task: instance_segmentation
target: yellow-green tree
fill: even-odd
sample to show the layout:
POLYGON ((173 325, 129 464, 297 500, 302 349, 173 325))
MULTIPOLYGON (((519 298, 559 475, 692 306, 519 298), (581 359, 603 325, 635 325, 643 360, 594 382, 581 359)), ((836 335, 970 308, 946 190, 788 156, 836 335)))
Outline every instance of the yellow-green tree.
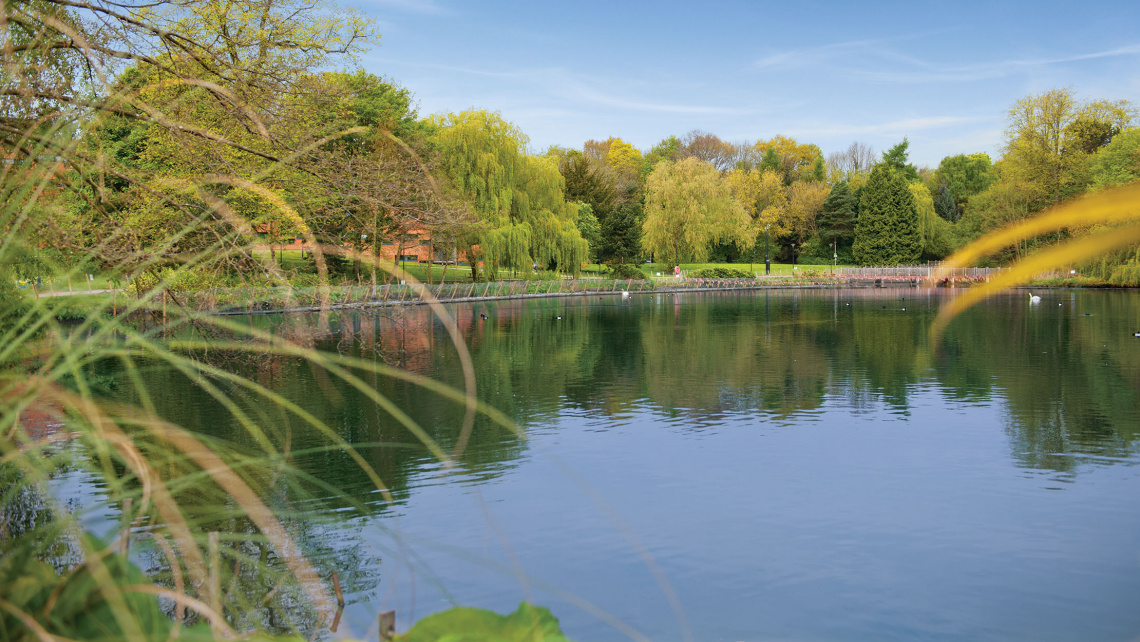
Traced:
POLYGON ((312 70, 326 64, 334 57, 355 61, 368 45, 378 39, 373 20, 329 0, 189 0, 178 2, 161 2, 136 10, 155 24, 197 45, 189 48, 190 56, 177 55, 182 64, 201 68, 195 71, 217 73, 220 78, 256 86, 268 87, 290 82, 289 76, 300 70, 312 70), (193 55, 198 47, 210 56, 204 59, 193 55), (211 69, 213 61, 226 65, 220 69, 211 69))
POLYGON ((1137 111, 1129 101, 1095 101, 1081 103, 1070 88, 1050 90, 1018 100, 1009 111, 1003 160, 1002 178, 1020 182, 1030 188, 1031 210, 1038 210, 1082 191, 1086 187, 1088 179, 1086 172, 1089 157, 1135 121, 1137 111))
POLYGON ((642 153, 631 144, 619 139, 612 140, 605 158, 605 164, 620 174, 635 177, 639 175, 643 161, 642 153))
POLYGON ((646 217, 643 227, 643 247, 654 254, 658 261, 675 264, 685 261, 701 261, 708 257, 710 244, 732 241, 742 248, 750 247, 754 243, 748 212, 733 195, 728 183, 713 165, 691 157, 674 162, 668 161, 660 162, 646 180, 646 217))
POLYGON ((607 181, 615 192, 617 204, 636 202, 641 199, 642 175, 645 162, 641 152, 632 145, 615 136, 601 141, 591 140, 584 142, 582 153, 596 172, 607 181))
POLYGON ((811 179, 816 171, 815 167, 817 158, 822 158, 822 153, 818 146, 809 143, 801 144, 794 139, 781 135, 776 135, 771 140, 757 142, 754 147, 759 155, 772 154, 779 160, 779 169, 786 184, 799 180, 811 179))
POLYGON ((1035 210, 1057 201, 1073 192, 1077 156, 1063 153, 1065 128, 1077 117, 1078 104, 1073 91, 1067 88, 1055 89, 1020 99, 1009 109, 1004 152, 1003 178, 1018 182, 1025 186, 1035 210))
POLYGON ((87 86, 72 89, 86 98, 80 146, 56 150, 66 166, 74 207, 61 209, 54 241, 69 247, 100 247, 101 259, 128 273, 157 262, 181 264, 208 246, 200 266, 234 260, 239 272, 248 272, 259 229, 282 239, 301 229, 295 210, 304 215, 342 191, 335 178, 351 174, 340 161, 344 150, 319 145, 322 138, 334 136, 343 123, 330 106, 338 97, 321 84, 316 69, 351 62, 375 36, 370 21, 352 10, 342 10, 327 2, 191 0, 128 6, 110 12, 82 3, 70 3, 87 23, 106 27, 79 40, 66 33, 43 33, 42 48, 118 60, 118 64, 91 63, 87 86), (92 238, 90 229, 111 229, 105 238, 92 238), (105 76, 93 70, 122 70, 117 76, 105 76), (179 237, 163 236, 165 230, 178 230, 179 237))
POLYGON ((733 195, 741 204, 752 220, 752 226, 757 234, 766 231, 776 236, 786 234, 792 229, 786 188, 781 174, 774 170, 762 171, 758 169, 751 170, 735 169, 724 176, 733 195))
POLYGON ((577 274, 588 257, 588 247, 578 230, 576 206, 564 200, 564 179, 558 170, 556 157, 531 157, 525 150, 528 139, 519 129, 494 112, 473 110, 432 118, 438 129, 434 139, 440 151, 440 171, 456 190, 471 201, 477 223, 464 239, 474 278, 478 278, 477 260, 483 260, 489 276, 494 277, 500 267, 529 270, 536 263, 543 267, 550 266, 577 274))

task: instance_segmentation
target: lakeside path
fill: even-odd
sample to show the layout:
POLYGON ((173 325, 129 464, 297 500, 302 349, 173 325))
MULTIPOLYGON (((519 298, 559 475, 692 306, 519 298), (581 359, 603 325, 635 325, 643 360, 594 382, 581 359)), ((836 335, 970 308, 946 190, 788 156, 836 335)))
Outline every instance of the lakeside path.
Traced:
POLYGON ((648 294, 756 290, 922 287, 927 284, 926 279, 914 277, 874 278, 841 278, 831 277, 797 278, 783 275, 753 279, 726 279, 666 278, 647 280, 623 280, 587 283, 579 289, 583 282, 567 280, 544 282, 500 282, 483 284, 378 286, 374 291, 371 287, 333 289, 330 293, 330 304, 261 306, 248 305, 240 308, 216 309, 213 314, 224 315, 274 314, 383 307, 425 305, 433 299, 445 304, 526 299, 589 296, 631 296, 648 294), (364 290, 358 298, 353 296, 353 289, 364 290), (571 281, 570 290, 564 290, 565 281, 571 281))
MULTIPOLYGON (((48 298, 85 295, 92 294, 114 293, 116 290, 112 289, 95 289, 89 291, 85 290, 69 292, 59 291, 47 291, 38 293, 38 298, 48 298)), ((117 290, 122 292, 124 290, 117 290)))

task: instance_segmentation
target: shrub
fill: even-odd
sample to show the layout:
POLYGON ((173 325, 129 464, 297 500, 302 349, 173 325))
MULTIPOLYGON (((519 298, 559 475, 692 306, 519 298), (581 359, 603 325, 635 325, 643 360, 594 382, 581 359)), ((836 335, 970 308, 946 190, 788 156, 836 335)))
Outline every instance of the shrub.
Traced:
POLYGON ((720 267, 714 267, 695 270, 689 273, 689 276, 697 278, 741 279, 747 279, 754 278, 754 274, 744 270, 720 267))
POLYGON ((542 270, 541 271, 525 272, 521 275, 521 280, 532 281, 556 281, 562 278, 562 275, 554 271, 542 270))
POLYGON ((27 310, 27 298, 24 291, 19 290, 16 286, 11 271, 8 267, 0 263, 0 332, 4 331, 8 326, 27 310))
POLYGON ((619 279, 645 279, 647 278, 640 268, 636 265, 632 264, 616 264, 611 266, 607 274, 608 278, 619 279))
POLYGON ((225 279, 214 274, 196 270, 165 268, 156 271, 146 272, 136 278, 134 285, 143 291, 156 287, 160 281, 167 281, 167 289, 174 291, 188 291, 209 289, 220 285, 225 279))

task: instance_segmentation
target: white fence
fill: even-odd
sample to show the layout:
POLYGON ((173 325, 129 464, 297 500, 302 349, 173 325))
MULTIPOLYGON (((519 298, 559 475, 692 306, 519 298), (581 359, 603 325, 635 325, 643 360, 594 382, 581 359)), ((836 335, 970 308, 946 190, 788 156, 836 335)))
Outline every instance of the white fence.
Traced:
MULTIPOLYGON (((892 277, 903 278, 928 278, 939 274, 940 267, 936 265, 923 266, 867 267, 839 268, 839 276, 850 278, 888 278, 892 277)), ((940 275, 945 278, 987 278, 1000 272, 1002 268, 953 268, 940 275)))

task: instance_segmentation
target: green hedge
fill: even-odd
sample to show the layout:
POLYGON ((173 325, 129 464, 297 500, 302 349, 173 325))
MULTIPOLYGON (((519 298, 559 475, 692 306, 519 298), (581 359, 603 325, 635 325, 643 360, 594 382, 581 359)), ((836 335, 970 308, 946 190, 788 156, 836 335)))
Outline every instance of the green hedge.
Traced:
POLYGON ((695 270, 687 275, 694 278, 744 279, 749 279, 754 278, 754 274, 744 270, 720 267, 714 267, 695 270))
POLYGON ((629 264, 616 264, 610 267, 607 276, 616 280, 645 279, 647 278, 642 270, 637 265, 629 264))

